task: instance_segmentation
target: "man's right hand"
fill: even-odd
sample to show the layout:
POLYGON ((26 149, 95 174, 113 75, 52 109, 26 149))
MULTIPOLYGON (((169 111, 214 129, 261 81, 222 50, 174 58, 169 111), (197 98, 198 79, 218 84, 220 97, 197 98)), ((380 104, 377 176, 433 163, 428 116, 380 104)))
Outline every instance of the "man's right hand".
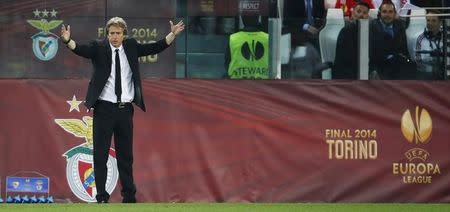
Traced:
POLYGON ((69 24, 66 28, 64 24, 63 24, 61 28, 61 37, 63 42, 66 43, 70 40, 70 26, 69 24))
POLYGON ((319 32, 319 30, 313 26, 311 24, 308 28, 308 32, 309 32, 313 35, 317 35, 319 32))

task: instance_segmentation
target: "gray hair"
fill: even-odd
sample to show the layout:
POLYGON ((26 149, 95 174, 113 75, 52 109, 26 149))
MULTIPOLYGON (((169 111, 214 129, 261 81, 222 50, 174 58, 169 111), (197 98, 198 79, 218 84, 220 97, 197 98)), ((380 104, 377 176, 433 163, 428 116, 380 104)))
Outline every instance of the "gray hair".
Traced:
POLYGON ((105 29, 106 27, 106 32, 108 35, 110 26, 114 26, 122 28, 124 31, 124 35, 127 35, 127 25, 123 18, 119 17, 112 17, 107 23, 105 29))

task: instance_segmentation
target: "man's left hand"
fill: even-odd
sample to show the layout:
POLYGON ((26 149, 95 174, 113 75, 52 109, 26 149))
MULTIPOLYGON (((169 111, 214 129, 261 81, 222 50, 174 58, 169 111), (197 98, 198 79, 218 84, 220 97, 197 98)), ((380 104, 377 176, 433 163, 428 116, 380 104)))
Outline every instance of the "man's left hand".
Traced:
POLYGON ((171 29, 171 32, 175 35, 177 35, 184 30, 185 26, 182 20, 179 22, 175 25, 174 25, 172 21, 168 21, 170 22, 171 29))

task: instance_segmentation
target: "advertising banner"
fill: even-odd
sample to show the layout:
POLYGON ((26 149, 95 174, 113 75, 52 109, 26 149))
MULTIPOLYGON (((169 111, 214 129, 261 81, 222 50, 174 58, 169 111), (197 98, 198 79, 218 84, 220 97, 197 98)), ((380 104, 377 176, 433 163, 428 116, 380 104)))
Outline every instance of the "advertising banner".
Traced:
POLYGON ((50 182, 48 178, 42 177, 20 177, 10 176, 6 178, 6 192, 9 193, 16 193, 20 192, 31 193, 49 193, 49 186, 50 182))
MULTIPOLYGON (((137 188, 137 199, 142 202, 450 202, 450 188, 448 184, 450 164, 448 136, 450 125, 450 96, 444 92, 450 90, 450 83, 442 81, 344 81, 190 80, 148 79, 143 81, 143 93, 147 108, 145 113, 135 106, 134 121, 134 175, 137 188)), ((4 91, 0 100, 1 115, 0 132, 0 178, 22 170, 31 170, 47 175, 51 180, 51 195, 58 199, 80 202, 94 202, 96 192, 93 173, 92 154, 92 115, 83 105, 88 80, 0 80, 0 89, 4 91)), ((121 202, 115 149, 113 144, 109 152, 107 189, 112 195, 112 202, 121 202)))

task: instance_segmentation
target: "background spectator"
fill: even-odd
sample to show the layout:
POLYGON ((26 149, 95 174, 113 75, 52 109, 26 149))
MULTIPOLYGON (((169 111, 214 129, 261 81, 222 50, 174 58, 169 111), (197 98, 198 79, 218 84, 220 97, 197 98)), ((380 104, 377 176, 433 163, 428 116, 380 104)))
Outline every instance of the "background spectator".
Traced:
POLYGON ((242 16, 242 21, 245 27, 238 32, 237 32, 230 35, 229 40, 229 44, 225 53, 225 68, 227 71, 227 78, 236 79, 268 79, 269 77, 268 65, 269 53, 269 36, 265 31, 264 33, 261 26, 259 23, 259 16, 242 16))
POLYGON ((318 50, 318 33, 320 29, 323 26, 325 18, 325 13, 324 0, 286 0, 284 6, 283 17, 284 15, 283 21, 284 29, 286 33, 291 33, 292 42, 291 43, 292 47, 298 46, 303 44, 306 42, 311 42, 318 50))
POLYGON ((332 72, 332 79, 358 79, 358 25, 356 20, 361 19, 368 19, 369 5, 365 2, 359 2, 352 8, 352 21, 341 30, 339 34, 336 46, 336 54, 332 72))
MULTIPOLYGON (((443 47, 442 24, 441 19, 437 16, 427 16, 427 26, 422 34, 421 33, 417 39, 416 46, 416 54, 415 56, 417 64, 418 73, 418 79, 432 80, 435 79, 443 79, 443 47)), ((427 14, 438 14, 438 12, 430 10, 427 14)))
POLYGON ((378 18, 371 21, 369 27, 369 68, 371 72, 375 71, 381 79, 411 79, 415 78, 415 65, 411 62, 407 47, 406 34, 404 24, 401 20, 397 19, 397 15, 394 4, 389 1, 382 3, 379 11, 378 18))
POLYGON ((364 2, 368 4, 369 5, 369 9, 373 9, 374 7, 372 0, 337 0, 335 6, 335 8, 342 8, 343 11, 345 16, 347 17, 351 17, 352 15, 352 9, 360 2, 364 2))

